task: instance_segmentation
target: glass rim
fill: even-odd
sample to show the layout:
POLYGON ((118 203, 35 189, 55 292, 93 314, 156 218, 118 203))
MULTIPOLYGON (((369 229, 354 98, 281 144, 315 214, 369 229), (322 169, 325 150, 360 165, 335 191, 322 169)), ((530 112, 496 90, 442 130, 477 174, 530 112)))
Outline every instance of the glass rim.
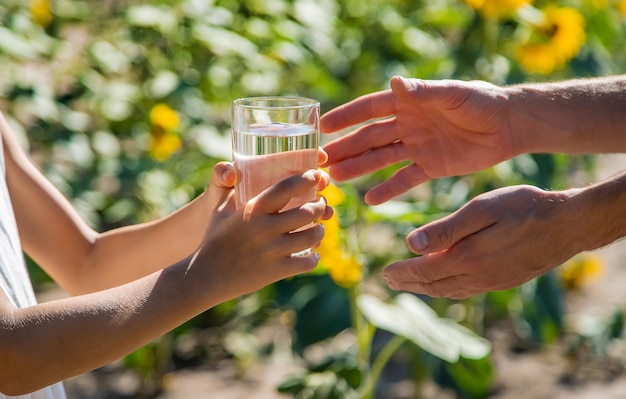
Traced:
POLYGON ((272 110, 281 109, 303 109, 315 107, 319 107, 320 104, 318 100, 311 99, 311 98, 295 96, 254 96, 250 97, 244 97, 233 100, 232 105, 238 107, 248 109, 272 110), (284 104, 275 105, 273 106, 259 104, 263 101, 270 102, 268 101, 284 102, 284 104))

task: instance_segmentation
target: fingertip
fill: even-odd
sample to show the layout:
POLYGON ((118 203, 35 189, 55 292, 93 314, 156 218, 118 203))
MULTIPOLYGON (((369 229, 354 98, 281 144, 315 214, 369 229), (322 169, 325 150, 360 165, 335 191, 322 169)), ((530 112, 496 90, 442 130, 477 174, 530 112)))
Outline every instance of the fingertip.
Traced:
POLYGON ((231 168, 232 169, 228 169, 222 174, 224 185, 227 187, 234 187, 234 186, 236 182, 236 174, 235 170, 231 168))
POLYGON ((327 153, 323 148, 324 147, 319 147, 318 150, 318 163, 321 165, 325 165, 329 158, 328 154, 327 153))
POLYGON ((389 267, 386 267, 382 272, 382 276, 383 278, 386 282, 390 289, 394 290, 398 290, 400 288, 399 287, 396 281, 390 276, 389 267))
POLYGON ((395 291, 400 290, 399 286, 394 282, 396 281, 391 280, 387 280, 387 284, 390 289, 395 291))
POLYGON ((328 220, 332 218, 334 214, 334 209, 331 207, 327 205, 325 209, 324 213, 321 218, 321 220, 328 220))
POLYGON ((320 131, 322 134, 327 134, 332 133, 337 130, 335 125, 334 116, 334 110, 332 110, 327 113, 321 116, 320 119, 319 123, 320 131))
POLYGON ((405 79, 403 76, 399 75, 394 75, 390 80, 390 85, 393 90, 393 87, 398 85, 399 84, 403 84, 405 79))
POLYGON ((370 192, 367 192, 364 197, 364 200, 366 204, 370 206, 374 206, 382 204, 385 201, 382 201, 370 192))
POLYGON ((389 192, 388 188, 389 186, 388 182, 384 182, 380 184, 367 191, 364 197, 364 200, 368 205, 373 206, 380 205, 393 198, 395 193, 389 192))
POLYGON ((423 80, 412 78, 407 78, 397 75, 391 78, 390 85, 393 92, 396 97, 402 98, 408 94, 415 94, 419 91, 420 87, 423 83, 419 83, 423 80))
POLYGON ((304 255, 292 255, 292 259, 297 260, 299 264, 299 268, 298 272, 299 274, 306 273, 313 271, 317 266, 319 262, 320 258, 319 252, 312 251, 304 255))
POLYGON ((427 234, 423 231, 414 231, 407 236, 406 241, 408 247, 412 252, 417 254, 425 252, 428 248, 428 238, 427 234))
POLYGON ((311 169, 306 171, 303 175, 303 177, 310 181, 315 182, 320 182, 322 179, 322 173, 320 170, 316 169, 311 169))
POLYGON ((213 184, 220 186, 233 187, 235 183, 236 179, 236 175, 234 167, 232 163, 223 161, 216 164, 213 170, 213 184))
POLYGON ((330 185, 331 181, 331 179, 329 175, 325 172, 320 170, 320 178, 318 182, 318 188, 317 186, 318 191, 321 191, 330 185))

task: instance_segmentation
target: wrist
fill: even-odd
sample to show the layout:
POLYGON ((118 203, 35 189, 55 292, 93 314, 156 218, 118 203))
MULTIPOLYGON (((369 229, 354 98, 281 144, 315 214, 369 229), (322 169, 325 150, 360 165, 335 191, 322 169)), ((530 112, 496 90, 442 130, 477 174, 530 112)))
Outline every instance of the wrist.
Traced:
POLYGON ((510 121, 513 136, 518 143, 517 153, 561 152, 566 153, 597 153, 620 152, 626 150, 626 137, 623 133, 623 127, 626 122, 626 113, 622 112, 626 104, 626 76, 591 79, 578 79, 553 83, 523 84, 504 87, 509 99, 510 121))
POLYGON ((580 252, 598 249, 612 243, 626 235, 626 172, 611 178, 584 188, 566 190, 571 199, 570 204, 571 205, 568 228, 576 230, 579 241, 580 252))
MULTIPOLYGON (((575 129, 563 120, 565 116, 560 103, 550 93, 551 85, 516 85, 505 88, 509 101, 510 127, 514 141, 514 150, 517 155, 528 153, 545 153, 564 152, 576 135, 575 129)), ((582 141, 582 136, 577 138, 582 141)), ((563 106, 568 107, 564 102, 563 106)))

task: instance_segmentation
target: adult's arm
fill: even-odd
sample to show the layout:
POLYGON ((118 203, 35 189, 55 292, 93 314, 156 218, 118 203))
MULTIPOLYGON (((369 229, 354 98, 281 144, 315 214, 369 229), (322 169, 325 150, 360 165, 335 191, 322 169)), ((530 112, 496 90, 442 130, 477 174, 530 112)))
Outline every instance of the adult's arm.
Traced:
POLYGON ((547 191, 531 186, 513 186, 499 189, 479 195, 457 211, 443 218, 416 229, 407 236, 407 244, 410 250, 422 256, 397 262, 384 269, 383 275, 391 288, 439 297, 462 298, 484 292, 515 287, 556 267, 578 253, 600 248, 626 236, 626 171, 590 186, 559 191, 547 191))
POLYGON ((447 176, 469 174, 524 153, 535 152, 598 153, 626 151, 626 135, 623 128, 626 120, 626 75, 589 79, 580 79, 556 83, 524 84, 502 87, 479 81, 405 79, 397 76, 391 79, 391 90, 368 94, 336 108, 321 117, 321 130, 325 133, 332 133, 346 129, 355 129, 325 145, 331 177, 341 181, 360 176, 403 161, 410 162, 393 176, 370 190, 364 199, 370 204, 382 203, 428 180, 447 176))

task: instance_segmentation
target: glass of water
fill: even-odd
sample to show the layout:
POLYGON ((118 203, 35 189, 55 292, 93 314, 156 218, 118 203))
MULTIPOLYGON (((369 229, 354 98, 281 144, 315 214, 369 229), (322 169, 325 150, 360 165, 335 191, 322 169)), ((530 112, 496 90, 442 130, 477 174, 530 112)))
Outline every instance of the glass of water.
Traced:
MULTIPOLYGON (((233 159, 237 177, 235 187, 237 207, 239 207, 268 187, 287 177, 318 167, 318 149, 320 141, 319 126, 320 107, 318 101, 306 98, 275 96, 273 97, 251 97, 234 100, 232 108, 232 141, 233 159)), ((313 188, 309 193, 292 199, 283 210, 294 208, 316 198, 316 192, 313 188)))

